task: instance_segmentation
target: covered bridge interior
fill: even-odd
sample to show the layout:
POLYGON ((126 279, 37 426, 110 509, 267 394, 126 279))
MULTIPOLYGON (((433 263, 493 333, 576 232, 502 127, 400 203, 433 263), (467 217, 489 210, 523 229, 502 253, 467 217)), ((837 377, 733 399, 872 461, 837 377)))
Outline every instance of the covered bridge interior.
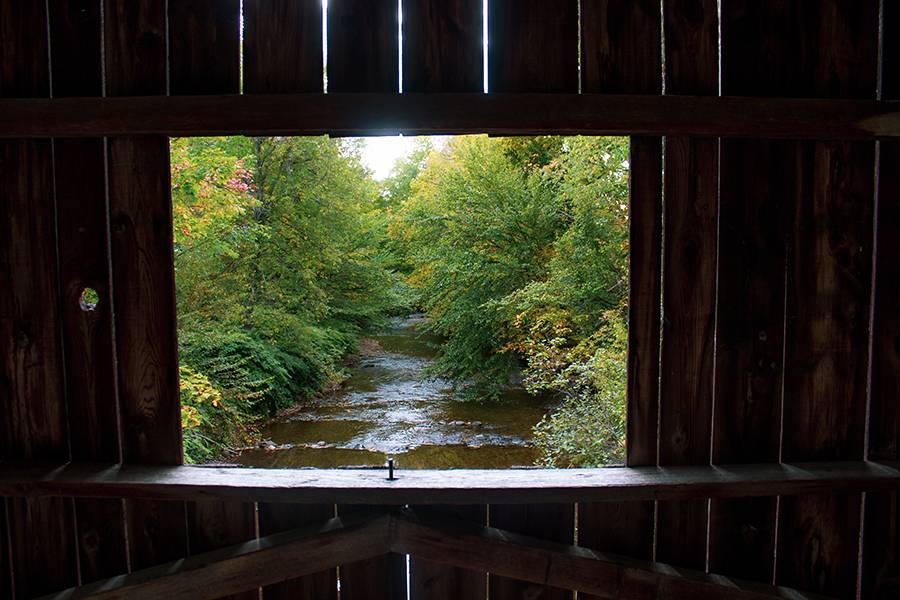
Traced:
POLYGON ((900 5, 896 0, 486 0, 463 0, 329 0, 325 28, 321 0, 0 0, 0 570, 0 598, 118 598, 429 599, 684 598, 900 597, 897 496, 900 407, 900 5), (627 467, 566 471, 401 471, 393 481, 383 471, 257 470, 182 466, 167 136, 231 134, 457 133, 631 135, 629 352, 627 467), (78 299, 87 286, 99 292, 97 308, 84 311, 78 299), (323 39, 327 48, 327 94, 323 87, 323 39))

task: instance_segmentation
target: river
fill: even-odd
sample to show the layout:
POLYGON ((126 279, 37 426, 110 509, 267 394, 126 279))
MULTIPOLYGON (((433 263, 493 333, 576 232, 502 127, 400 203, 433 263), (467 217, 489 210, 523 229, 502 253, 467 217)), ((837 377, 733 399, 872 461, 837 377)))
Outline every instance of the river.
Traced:
POLYGON ((529 395, 520 387, 508 388, 498 403, 465 402, 459 399, 446 380, 424 377, 423 370, 433 361, 439 338, 421 333, 422 315, 394 318, 387 327, 361 345, 361 353, 351 362, 349 376, 339 389, 285 413, 262 428, 263 444, 240 453, 235 461, 246 466, 289 468, 304 467, 381 466, 390 455, 398 468, 498 468, 532 465, 539 453, 532 443, 532 428, 541 419, 547 408, 544 402, 529 395))

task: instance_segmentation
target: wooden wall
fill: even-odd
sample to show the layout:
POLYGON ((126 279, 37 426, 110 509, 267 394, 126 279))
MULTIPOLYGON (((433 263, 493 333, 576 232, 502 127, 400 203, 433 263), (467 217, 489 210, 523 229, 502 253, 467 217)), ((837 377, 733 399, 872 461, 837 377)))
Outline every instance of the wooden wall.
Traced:
MULTIPOLYGON (((627 461, 629 466, 754 463, 823 460, 898 459, 900 372, 899 142, 814 142, 676 137, 631 139, 630 274, 627 461)), ((900 100, 900 7, 889 0, 489 0, 485 24, 481 0, 404 0, 401 49, 396 0, 330 0, 324 25, 320 0, 50 0, 46 3, 0 0, 0 98, 312 93, 398 93, 402 73, 404 93, 480 92, 485 79, 490 93, 686 95, 900 100), (485 26, 490 42, 486 61, 481 44, 485 26)), ((182 461, 167 139, 158 136, 0 141, 0 460, 178 465, 182 461), (96 306, 81 305, 85 287, 100 295, 96 306)), ((884 597, 899 590, 897 494, 881 493, 659 502, 432 506, 426 510, 572 545, 601 550, 838 596, 884 597)), ((366 507, 194 502, 6 498, 0 512, 0 597, 27 598, 358 510, 366 507)), ((412 558, 410 568, 410 599, 482 598, 571 598, 573 593, 412 558)), ((405 557, 388 555, 339 567, 342 599, 407 597, 405 557)), ((336 598, 338 568, 262 589, 263 598, 336 598)), ((442 115, 452 132, 459 108, 442 115)))

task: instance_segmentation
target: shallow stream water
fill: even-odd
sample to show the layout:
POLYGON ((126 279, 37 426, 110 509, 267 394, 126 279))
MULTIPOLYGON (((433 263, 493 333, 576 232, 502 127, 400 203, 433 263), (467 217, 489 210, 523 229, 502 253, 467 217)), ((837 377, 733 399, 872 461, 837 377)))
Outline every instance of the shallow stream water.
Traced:
POLYGON ((245 450, 236 459, 241 465, 261 467, 301 467, 382 466, 390 455, 398 468, 503 468, 532 465, 539 452, 531 444, 532 428, 547 410, 544 402, 529 395, 520 387, 507 388, 500 403, 482 403, 459 400, 446 380, 425 377, 423 370, 433 361, 439 339, 420 332, 421 314, 392 320, 388 327, 372 338, 378 345, 370 344, 350 368, 350 375, 340 389, 288 413, 262 428, 263 447, 245 450))

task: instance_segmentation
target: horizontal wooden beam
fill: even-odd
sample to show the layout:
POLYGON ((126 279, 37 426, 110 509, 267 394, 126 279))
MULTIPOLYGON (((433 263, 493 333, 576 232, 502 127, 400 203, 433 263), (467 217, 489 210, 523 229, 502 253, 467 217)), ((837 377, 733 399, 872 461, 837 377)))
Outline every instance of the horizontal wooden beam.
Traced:
POLYGON ((461 470, 399 470, 392 482, 382 470, 254 469, 186 466, 170 467, 160 466, 71 464, 53 467, 0 465, 0 496, 116 497, 183 500, 209 499, 268 502, 406 505, 410 504, 459 504, 617 501, 776 496, 820 493, 900 490, 900 462, 855 462, 784 464, 577 469, 461 470))
POLYGON ((615 600, 648 600, 662 598, 669 600, 694 600, 698 598, 715 598, 723 600, 745 600, 767 598, 788 598, 795 599, 819 597, 792 589, 739 580, 717 575, 593 551, 587 548, 550 542, 495 528, 447 520, 420 521, 411 513, 394 517, 392 551, 458 567, 485 571, 498 575, 563 589, 576 590, 594 597, 615 600))
POLYGON ((161 598, 188 598, 195 600, 219 598, 321 571, 338 565, 379 556, 389 551, 392 518, 387 514, 350 521, 335 518, 321 524, 281 533, 127 574, 45 596, 42 600, 73 600, 78 599, 107 600, 118 599, 139 600, 155 600, 161 598))
POLYGON ((43 600, 191 598, 198 600, 217 598, 254 589, 338 565, 392 552, 564 589, 577 590, 600 598, 628 600, 717 598, 739 600, 770 598, 813 598, 796 590, 755 583, 597 552, 576 546, 554 543, 494 528, 451 520, 421 520, 409 509, 392 513, 372 514, 343 522, 338 519, 214 551, 53 594, 43 600))
POLYGON ((484 133, 496 135, 549 134, 622 135, 675 135, 732 137, 853 140, 900 138, 900 103, 851 100, 572 94, 284 94, 260 95, 30 99, 0 99, 0 138, 146 135, 193 136, 237 134, 260 135, 331 135, 344 136, 402 134, 410 135, 484 133))

